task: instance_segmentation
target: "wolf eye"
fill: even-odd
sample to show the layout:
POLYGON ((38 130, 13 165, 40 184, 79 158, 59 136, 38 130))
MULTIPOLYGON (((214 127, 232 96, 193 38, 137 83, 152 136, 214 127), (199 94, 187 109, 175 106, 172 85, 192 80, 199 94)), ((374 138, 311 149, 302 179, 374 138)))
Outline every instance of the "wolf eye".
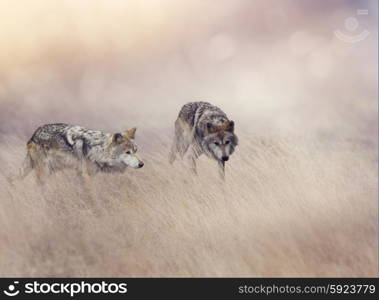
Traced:
POLYGON ((213 143, 217 146, 221 145, 217 142, 213 143))
POLYGON ((127 151, 126 154, 131 154, 131 152, 129 151, 127 151))
POLYGON ((230 143, 230 141, 228 140, 226 141, 225 142, 226 145, 230 143))

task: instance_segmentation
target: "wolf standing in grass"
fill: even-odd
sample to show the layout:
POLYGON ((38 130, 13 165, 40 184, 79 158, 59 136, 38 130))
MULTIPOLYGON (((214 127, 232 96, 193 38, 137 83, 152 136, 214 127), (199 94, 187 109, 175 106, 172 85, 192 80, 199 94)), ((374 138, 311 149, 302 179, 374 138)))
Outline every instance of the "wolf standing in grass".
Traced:
POLYGON ((175 136, 169 159, 171 164, 175 161, 177 153, 182 159, 190 147, 191 168, 196 174, 196 159, 203 153, 209 157, 214 159, 219 163, 221 177, 225 179, 225 162, 228 161, 230 156, 234 151, 238 143, 238 139, 234 132, 234 122, 228 119, 225 113, 217 107, 207 102, 193 102, 188 103, 183 106, 175 123, 175 136))
POLYGON ((81 176, 87 177, 97 172, 122 172, 129 166, 136 168, 141 168, 144 164, 136 154, 137 148, 134 140, 136 128, 133 128, 123 133, 110 134, 99 131, 90 130, 82 127, 59 123, 43 125, 36 130, 27 144, 27 153, 19 178, 22 179, 28 175, 33 169, 36 171, 37 179, 40 183, 46 175, 64 168, 75 168, 81 176))

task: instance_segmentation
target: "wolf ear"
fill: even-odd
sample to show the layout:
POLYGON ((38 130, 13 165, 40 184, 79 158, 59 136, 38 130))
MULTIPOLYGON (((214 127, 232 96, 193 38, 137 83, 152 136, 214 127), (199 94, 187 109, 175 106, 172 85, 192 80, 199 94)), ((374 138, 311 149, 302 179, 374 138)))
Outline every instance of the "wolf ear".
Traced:
POLYGON ((135 133, 137 128, 135 127, 131 129, 129 129, 126 133, 127 137, 131 139, 134 139, 135 137, 135 133))
POLYGON ((234 124, 235 126, 234 121, 229 121, 227 126, 226 131, 230 132, 234 132, 234 124))
POLYGON ((121 133, 115 133, 113 136, 113 142, 117 144, 121 144, 123 141, 123 137, 121 133))

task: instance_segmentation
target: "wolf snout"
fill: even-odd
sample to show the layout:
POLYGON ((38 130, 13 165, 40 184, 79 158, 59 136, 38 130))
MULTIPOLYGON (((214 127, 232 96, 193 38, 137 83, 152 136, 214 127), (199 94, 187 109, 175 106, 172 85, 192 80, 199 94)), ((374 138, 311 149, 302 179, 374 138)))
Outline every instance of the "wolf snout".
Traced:
POLYGON ((222 160, 224 161, 228 161, 229 160, 229 156, 222 156, 222 160))
POLYGON ((138 165, 138 168, 142 168, 144 166, 144 162, 140 162, 138 165))

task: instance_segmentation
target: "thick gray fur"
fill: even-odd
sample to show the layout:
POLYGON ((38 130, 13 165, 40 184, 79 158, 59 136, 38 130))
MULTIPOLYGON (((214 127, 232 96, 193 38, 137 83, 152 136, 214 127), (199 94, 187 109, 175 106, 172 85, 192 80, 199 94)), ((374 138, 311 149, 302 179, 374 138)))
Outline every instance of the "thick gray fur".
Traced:
POLYGON ((136 155, 137 150, 137 146, 134 140, 136 127, 124 132, 112 134, 86 128, 79 126, 60 123, 54 124, 47 124, 38 128, 27 143, 27 154, 22 168, 20 172, 19 178, 25 178, 34 168, 36 171, 37 179, 41 181, 44 176, 58 170, 75 167, 81 175, 90 175, 100 172, 122 172, 129 166, 136 168, 141 168, 144 164, 140 158, 136 155))
POLYGON ((228 119, 225 113, 219 108, 207 102, 193 102, 185 104, 181 109, 175 124, 175 135, 169 159, 170 163, 173 163, 178 154, 182 159, 190 148, 191 169, 196 173, 196 160, 200 155, 204 154, 217 161, 220 168, 222 179, 225 175, 225 162, 229 160, 230 155, 234 152, 235 148, 238 144, 238 139, 234 132, 234 122, 228 119))

